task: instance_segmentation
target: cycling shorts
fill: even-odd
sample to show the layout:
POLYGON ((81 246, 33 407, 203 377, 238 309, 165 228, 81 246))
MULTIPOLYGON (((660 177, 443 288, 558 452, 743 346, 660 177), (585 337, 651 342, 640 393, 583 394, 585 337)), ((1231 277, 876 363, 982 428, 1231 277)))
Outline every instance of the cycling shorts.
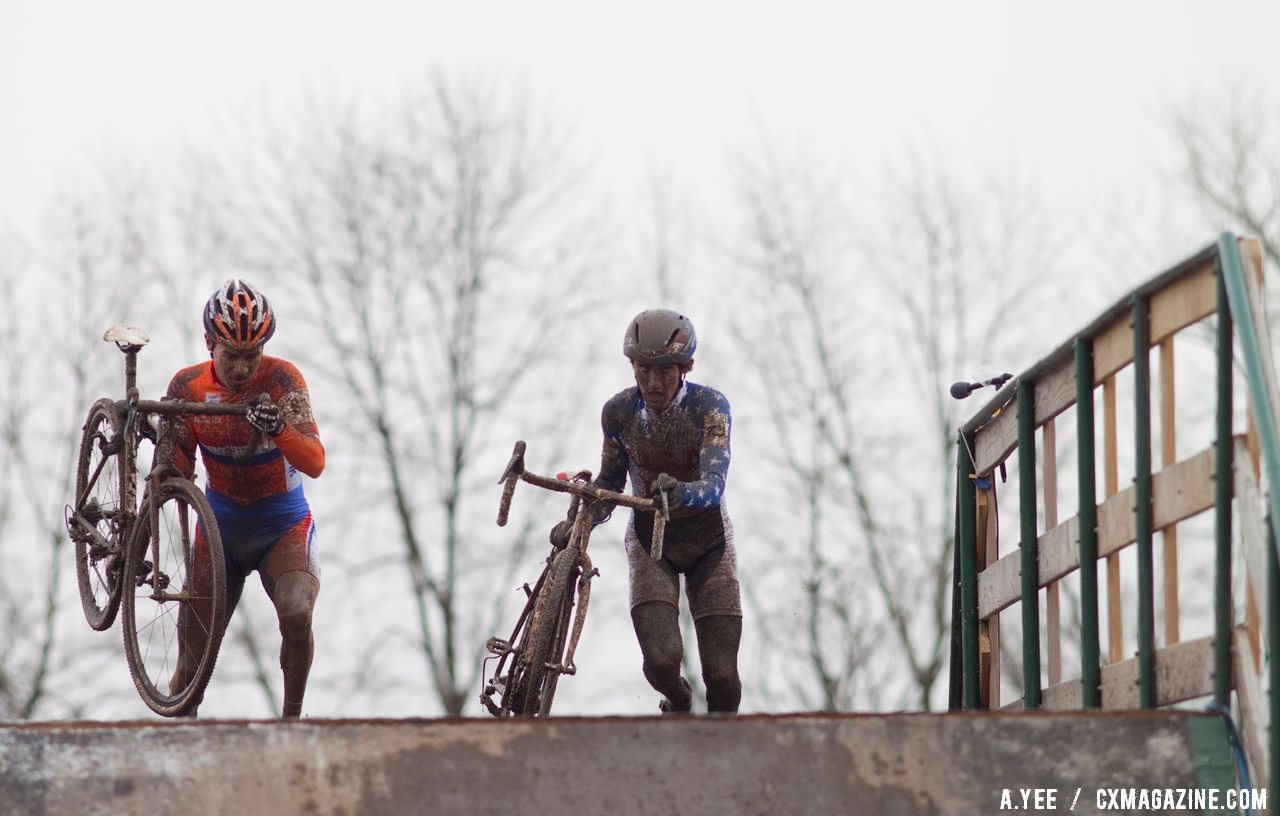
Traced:
POLYGON ((721 615, 742 617, 742 610, 732 524, 722 506, 723 540, 709 545, 672 543, 670 551, 664 543, 664 558, 657 563, 653 560, 636 533, 634 516, 629 521, 624 541, 629 563, 630 605, 632 609, 644 603, 658 601, 679 607, 679 575, 685 575, 685 592, 694 621, 709 616, 721 615))

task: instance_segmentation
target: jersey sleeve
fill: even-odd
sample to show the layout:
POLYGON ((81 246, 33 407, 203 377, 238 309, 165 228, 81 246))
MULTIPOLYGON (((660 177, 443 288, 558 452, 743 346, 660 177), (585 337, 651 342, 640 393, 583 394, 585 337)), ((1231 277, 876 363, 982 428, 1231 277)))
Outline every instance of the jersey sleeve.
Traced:
MULTIPOLYGON (((625 421, 624 412, 626 408, 619 396, 606 403, 602 411, 601 422, 603 437, 601 463, 595 482, 597 486, 615 492, 622 492, 626 482, 629 460, 621 438, 622 426, 625 421)), ((613 505, 601 503, 595 513, 595 524, 600 524, 608 520, 612 515, 613 505)))
POLYGON ((725 489, 730 460, 731 411, 727 399, 716 391, 702 417, 703 439, 699 455, 701 479, 681 484, 681 498, 684 505, 691 508, 706 508, 719 506, 725 489))
POLYGON ((285 423, 285 429, 272 440, 288 461, 301 472, 313 478, 320 477, 325 465, 325 449, 319 437, 319 431, 312 412, 308 390, 300 372, 291 365, 286 365, 288 384, 284 393, 279 400, 281 415, 285 423))
POLYGON ((621 492, 625 485, 629 461, 621 436, 623 421, 622 413, 625 408, 616 396, 607 403, 602 411, 601 422, 603 437, 601 463, 596 480, 598 486, 616 492, 621 492))

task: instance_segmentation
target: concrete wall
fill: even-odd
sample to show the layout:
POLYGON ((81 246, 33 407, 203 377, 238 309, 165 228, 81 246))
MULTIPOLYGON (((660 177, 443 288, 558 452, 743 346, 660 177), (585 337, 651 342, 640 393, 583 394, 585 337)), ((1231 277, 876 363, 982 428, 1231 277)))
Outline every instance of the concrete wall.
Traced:
POLYGON ((1078 787, 1077 814, 1096 813, 1097 789, 1117 787, 1195 787, 1197 776, 1188 722, 1208 716, 1152 712, 1103 714, 1000 714, 587 718, 552 718, 546 721, 486 720, 345 720, 7 724, 0 727, 0 814, 112 814, 195 816, 219 814, 313 814, 319 816, 390 814, 681 814, 740 816, 747 814, 996 814, 1004 789, 1054 789, 1059 812, 1067 812, 1078 787))

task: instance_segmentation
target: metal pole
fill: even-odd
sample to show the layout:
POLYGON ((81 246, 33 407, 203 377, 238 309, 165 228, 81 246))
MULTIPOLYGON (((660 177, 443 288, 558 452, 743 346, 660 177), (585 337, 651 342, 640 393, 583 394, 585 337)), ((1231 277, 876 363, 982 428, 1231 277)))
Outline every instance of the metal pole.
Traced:
POLYGON ((1139 705, 1143 708, 1154 708, 1156 704, 1154 668, 1154 588, 1151 429, 1150 392, 1150 350, 1148 304, 1144 298, 1134 298, 1132 305, 1133 353, 1135 399, 1135 545, 1137 550, 1138 594, 1138 619, 1139 705))
POLYGON ((1039 708, 1041 698, 1038 552, 1037 530, 1035 418, 1034 413, 1034 385, 1021 380, 1017 384, 1018 437, 1018 455, 1020 492, 1021 568, 1024 705, 1027 709, 1039 708))
POLYGON ((1232 568, 1231 555, 1233 478, 1232 474, 1233 442, 1232 430, 1233 418, 1233 344, 1232 340, 1233 322, 1221 264, 1219 263, 1217 295, 1217 404, 1214 477, 1215 483, 1215 524, 1216 558, 1214 597, 1215 640, 1214 645, 1214 699, 1224 707, 1228 704, 1232 677, 1230 666, 1232 620, 1233 616, 1231 593, 1232 568))
POLYGON ((961 569, 961 607, 964 681, 963 686, 963 707, 968 710, 979 709, 979 663, 976 572, 977 552, 976 492, 972 477, 974 467, 970 451, 971 437, 961 432, 958 443, 958 473, 959 511, 961 538, 959 542, 961 569))
POLYGON ((1101 707, 1097 570, 1095 437, 1094 430, 1094 374, 1091 338, 1077 338, 1075 342, 1076 400, 1078 446, 1079 522, 1081 621, 1082 703, 1085 708, 1101 707))

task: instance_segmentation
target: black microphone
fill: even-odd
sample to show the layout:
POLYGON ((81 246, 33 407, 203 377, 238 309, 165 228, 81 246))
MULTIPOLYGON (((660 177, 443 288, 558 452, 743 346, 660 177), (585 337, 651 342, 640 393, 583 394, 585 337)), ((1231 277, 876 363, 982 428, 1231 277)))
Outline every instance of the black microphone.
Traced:
POLYGON ((952 397, 958 400, 967 398, 972 392, 976 388, 981 386, 973 383, 963 381, 954 383, 950 387, 950 393, 952 397))
POLYGON ((950 393, 953 398, 958 399, 965 399, 974 391, 989 385, 998 388, 1014 376, 1010 373, 1003 373, 987 380, 976 382, 966 382, 964 381, 953 383, 950 388, 950 393))

